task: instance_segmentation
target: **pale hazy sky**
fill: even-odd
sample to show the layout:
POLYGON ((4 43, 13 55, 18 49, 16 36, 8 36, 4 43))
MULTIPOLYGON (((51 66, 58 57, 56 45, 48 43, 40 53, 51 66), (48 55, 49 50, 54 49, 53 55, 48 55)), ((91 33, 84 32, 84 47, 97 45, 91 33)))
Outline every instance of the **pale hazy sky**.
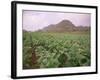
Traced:
POLYGON ((90 26, 91 24, 91 15, 90 14, 80 13, 70 13, 56 12, 46 12, 32 11, 24 10, 23 13, 23 29, 30 31, 34 31, 40 29, 41 29, 51 24, 56 24, 63 20, 70 20, 74 25, 78 26, 82 25, 83 26, 90 26))

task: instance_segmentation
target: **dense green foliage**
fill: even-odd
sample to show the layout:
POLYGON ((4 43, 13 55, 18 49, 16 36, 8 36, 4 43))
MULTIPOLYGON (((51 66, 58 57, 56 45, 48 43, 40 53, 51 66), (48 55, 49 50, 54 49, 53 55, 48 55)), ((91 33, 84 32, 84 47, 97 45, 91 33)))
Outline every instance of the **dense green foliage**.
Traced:
POLYGON ((51 33, 35 32, 23 32, 23 69, 27 69, 40 68, 50 68, 67 67, 73 67, 86 66, 90 66, 90 55, 91 57, 90 50, 90 37, 89 33, 83 34, 79 34, 75 33, 77 34, 69 33, 71 34, 65 33, 51 33), (32 63, 32 50, 31 45, 35 46, 35 53, 37 57, 37 63, 35 64, 32 63), (30 41, 30 36, 32 37, 30 41))

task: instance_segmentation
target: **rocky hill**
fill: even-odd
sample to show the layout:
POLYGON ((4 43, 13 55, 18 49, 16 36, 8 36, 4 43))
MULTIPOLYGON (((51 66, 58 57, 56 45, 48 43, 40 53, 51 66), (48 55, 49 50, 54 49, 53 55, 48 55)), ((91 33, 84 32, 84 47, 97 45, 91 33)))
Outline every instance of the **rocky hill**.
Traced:
POLYGON ((44 28, 38 31, 47 32, 67 32, 80 31, 89 31, 90 29, 90 27, 88 26, 75 26, 71 21, 67 20, 62 20, 62 21, 56 24, 52 24, 47 26, 44 28))

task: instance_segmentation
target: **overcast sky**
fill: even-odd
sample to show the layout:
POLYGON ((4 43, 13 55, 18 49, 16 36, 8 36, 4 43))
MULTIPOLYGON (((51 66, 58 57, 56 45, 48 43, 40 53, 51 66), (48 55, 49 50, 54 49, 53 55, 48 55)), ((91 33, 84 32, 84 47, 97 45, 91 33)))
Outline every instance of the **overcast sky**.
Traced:
POLYGON ((63 20, 69 20, 76 26, 81 26, 79 25, 86 26, 90 26, 91 22, 90 24, 91 20, 91 15, 90 14, 80 13, 70 13, 56 12, 46 12, 32 11, 24 10, 23 13, 23 29, 30 31, 34 31, 40 29, 41 29, 51 24, 56 24, 63 20))

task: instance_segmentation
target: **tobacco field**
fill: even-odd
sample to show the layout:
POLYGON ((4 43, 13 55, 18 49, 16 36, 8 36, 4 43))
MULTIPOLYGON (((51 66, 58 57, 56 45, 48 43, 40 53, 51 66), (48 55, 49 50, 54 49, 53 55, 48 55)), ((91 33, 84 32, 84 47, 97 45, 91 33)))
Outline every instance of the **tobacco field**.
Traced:
POLYGON ((79 33, 81 34, 77 33, 57 33, 41 32, 23 32, 23 59, 22 57, 23 61, 23 69, 31 69, 48 68, 52 68, 69 67, 75 67, 90 66, 91 64, 91 55, 90 48, 91 50, 90 43, 90 34, 88 33, 79 33))

